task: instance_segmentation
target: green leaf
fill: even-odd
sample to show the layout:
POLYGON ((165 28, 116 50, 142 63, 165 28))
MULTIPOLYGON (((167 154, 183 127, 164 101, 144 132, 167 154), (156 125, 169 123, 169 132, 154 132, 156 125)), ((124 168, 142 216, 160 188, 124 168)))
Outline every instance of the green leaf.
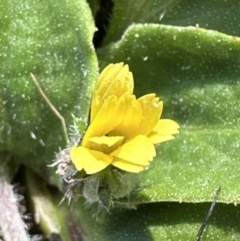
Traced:
POLYGON ((152 202, 165 200, 194 202, 211 201, 213 194, 218 187, 222 185, 222 193, 220 198, 221 202, 239 202, 239 195, 240 190, 238 176, 240 168, 239 160, 239 117, 240 83, 239 79, 240 39, 216 32, 193 27, 173 27, 153 24, 145 25, 132 25, 124 35, 122 40, 99 50, 98 54, 102 67, 111 62, 118 62, 122 61, 129 64, 135 80, 135 92, 138 96, 148 93, 155 92, 164 102, 163 118, 171 118, 180 124, 180 133, 175 140, 161 144, 157 150, 158 154, 147 172, 143 181, 144 189, 141 196, 136 198, 136 202, 152 202))
POLYGON ((52 2, 46 1, 37 2, 27 1, 17 4, 4 0, 0 13, 2 21, 1 28, 2 37, 0 41, 0 54, 1 65, 0 70, 1 74, 0 85, 1 104, 0 119, 1 126, 0 133, 0 150, 8 151, 14 155, 21 156, 20 160, 38 172, 50 179, 56 179, 56 175, 50 175, 46 167, 54 158, 54 152, 58 151, 59 147, 66 148, 66 142, 61 123, 40 94, 30 77, 30 73, 34 74, 44 92, 52 103, 65 119, 68 129, 73 123, 72 114, 78 117, 87 118, 89 109, 89 103, 94 83, 98 75, 98 68, 96 56, 92 43, 93 34, 95 30, 94 23, 88 4, 84 1, 75 1, 68 2, 60 0, 52 2))
POLYGON ((113 14, 111 24, 106 38, 104 41, 105 45, 118 40, 121 38, 125 30, 133 23, 152 23, 179 26, 200 26, 201 28, 212 29, 232 35, 236 36, 240 34, 239 27, 240 16, 238 13, 240 9, 240 3, 236 0, 231 1, 231 2, 223 0, 214 0, 210 1, 206 0, 191 1, 173 0, 141 0, 137 1, 131 0, 127 1, 115 0, 114 5, 113 14))
MULTIPOLYGON (((81 230, 82 239, 85 241, 93 241, 102 240, 107 241, 114 240, 118 241, 135 240, 143 241, 162 240, 183 240, 190 241, 195 240, 198 232, 207 214, 210 207, 210 203, 193 204, 181 203, 174 203, 165 202, 159 203, 146 204, 138 206, 137 210, 115 210, 110 214, 98 221, 93 218, 87 209, 83 209, 83 205, 76 204, 71 208, 75 210, 70 214, 67 208, 61 209, 66 221, 71 217, 72 225, 72 230, 81 230)), ((223 204, 217 204, 210 219, 201 241, 216 240, 239 240, 240 234, 238 225, 239 215, 239 206, 223 204)), ((77 236, 80 238, 80 234, 74 234, 77 236)))
POLYGON ((51 200, 51 197, 49 192, 47 189, 46 184, 29 170, 25 170, 24 174, 25 180, 25 184, 27 188, 30 201, 32 208, 32 213, 34 213, 35 221, 38 225, 39 224, 42 230, 45 234, 58 233, 60 233, 60 230, 58 221, 57 216, 57 212, 53 203, 51 200))
MULTIPOLYGON (((196 204, 190 203, 171 203, 167 202, 143 204, 138 206, 136 210, 119 209, 115 209, 108 213, 103 212, 93 216, 90 208, 85 203, 85 199, 79 198, 76 203, 73 199, 70 205, 67 200, 59 205, 62 195, 57 192, 51 195, 47 187, 41 179, 28 170, 25 173, 26 183, 26 187, 31 198, 30 201, 34 209, 35 217, 37 217, 41 227, 43 227, 44 234, 54 234, 61 235, 63 240, 72 240, 73 236, 76 240, 93 241, 102 240, 107 241, 114 240, 118 241, 135 240, 145 241, 156 240, 195 240, 199 229, 208 212, 211 203, 200 203, 196 204)), ((240 236, 238 224, 240 210, 239 206, 217 203, 201 241, 208 240, 238 240, 240 236)))
POLYGON ((88 0, 88 3, 90 8, 92 12, 92 14, 95 18, 97 14, 97 13, 99 10, 100 6, 100 2, 97 0, 88 0))

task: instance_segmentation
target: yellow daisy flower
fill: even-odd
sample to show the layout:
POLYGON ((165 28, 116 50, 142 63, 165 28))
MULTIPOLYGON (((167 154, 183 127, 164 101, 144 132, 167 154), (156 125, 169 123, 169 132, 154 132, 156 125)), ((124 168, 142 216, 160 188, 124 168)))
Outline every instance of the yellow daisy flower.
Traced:
POLYGON ((91 104, 90 124, 80 145, 71 148, 70 155, 73 162, 77 170, 84 170, 88 174, 94 174, 106 168, 107 166, 112 165, 125 171, 137 173, 145 169, 156 155, 155 147, 154 145, 174 138, 173 134, 177 134, 179 126, 176 122, 168 119, 160 119, 163 107, 163 103, 154 93, 145 95, 137 99, 133 92, 134 83, 132 74, 129 70, 129 66, 122 63, 116 64, 109 64, 101 73, 97 81, 91 104))

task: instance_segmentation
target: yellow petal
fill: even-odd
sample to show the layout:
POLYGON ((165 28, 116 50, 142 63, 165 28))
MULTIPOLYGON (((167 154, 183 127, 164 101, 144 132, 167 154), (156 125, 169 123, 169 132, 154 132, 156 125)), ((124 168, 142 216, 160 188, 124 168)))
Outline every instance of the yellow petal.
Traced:
POLYGON ((175 134, 179 133, 178 128, 179 130, 179 126, 175 121, 168 119, 160 119, 157 124, 154 128, 152 132, 148 135, 149 139, 151 140, 153 144, 156 144, 173 139, 174 139, 173 133, 174 134, 175 134))
POLYGON ((104 169, 109 165, 110 165, 113 159, 111 156, 103 154, 102 152, 90 150, 86 148, 79 146, 77 147, 73 147, 70 152, 71 158, 77 170, 81 170, 83 169, 85 170, 87 174, 93 174, 99 172, 104 169))
POLYGON ((112 165, 122 170, 135 173, 139 173, 139 172, 144 170, 146 166, 143 166, 128 162, 119 158, 117 158, 115 157, 112 163, 112 165))
POLYGON ((78 171, 81 171, 82 170, 84 166, 84 162, 81 154, 81 150, 79 150, 79 147, 72 147, 70 151, 70 155, 71 159, 75 166, 78 171))
POLYGON ((137 101, 135 96, 133 95, 126 95, 124 97, 126 105, 126 111, 123 120, 120 125, 115 128, 117 129, 115 129, 108 134, 111 135, 124 136, 126 141, 127 138, 128 139, 132 138, 138 134, 138 129, 140 124, 142 120, 142 109, 140 103, 137 101))
POLYGON ((104 102, 102 106, 94 120, 90 125, 87 130, 83 139, 82 146, 89 148, 90 148, 89 138, 97 136, 102 136, 106 135, 111 131, 117 127, 122 121, 125 115, 126 106, 125 101, 123 97, 118 98, 115 96, 109 96, 104 102))
POLYGON ((128 65, 123 65, 123 63, 119 63, 117 64, 111 64, 106 67, 102 72, 99 77, 97 81, 94 93, 93 93, 91 109, 91 122, 93 121, 101 107, 105 99, 112 95, 114 95, 118 97, 120 97, 124 94, 132 94, 133 90, 133 78, 132 74, 129 70, 129 69, 128 65))
POLYGON ((108 154, 112 152, 118 148, 122 143, 124 138, 124 136, 102 136, 100 137, 93 137, 89 139, 90 145, 90 149, 100 151, 106 154, 108 154))
MULTIPOLYGON (((124 162, 130 162, 130 163, 142 166, 148 166, 150 161, 152 161, 153 157, 156 155, 155 148, 151 141, 145 136, 141 135, 136 136, 136 137, 124 144, 115 151, 110 154, 110 155, 118 158, 124 160, 122 164, 122 168, 120 168, 125 170, 124 166, 124 162)), ((115 161, 112 162, 113 166, 115 161)))
POLYGON ((138 101, 141 105, 142 109, 142 120, 140 125, 138 129, 138 133, 141 134, 148 135, 153 129, 156 125, 161 116, 163 107, 163 102, 158 100, 160 99, 154 96, 157 96, 154 94, 148 94, 139 98, 138 101))

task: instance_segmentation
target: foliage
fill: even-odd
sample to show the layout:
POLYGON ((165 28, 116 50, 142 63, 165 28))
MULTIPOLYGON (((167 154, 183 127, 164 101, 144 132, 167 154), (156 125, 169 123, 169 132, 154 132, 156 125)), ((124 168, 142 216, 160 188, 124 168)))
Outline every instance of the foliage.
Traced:
POLYGON ((110 25, 101 45, 95 51, 92 41, 95 29, 94 18, 98 13, 99 6, 97 0, 81 1, 26 1, 16 4, 11 1, 2 0, 1 4, 0 73, 0 113, 1 187, 13 179, 16 169, 22 164, 27 170, 24 175, 26 179, 25 185, 29 192, 31 202, 41 210, 47 205, 47 210, 40 218, 40 224, 45 234, 59 232, 64 240, 73 240, 74 235, 78 235, 87 240, 194 240, 217 189, 221 185, 222 190, 210 224, 201 240, 240 240, 240 231, 238 226, 239 214, 240 188, 238 184, 240 167, 239 161, 240 85, 240 60, 239 17, 240 3, 236 1, 215 0, 211 1, 151 0, 125 1, 115 0, 111 18, 109 20, 109 5, 101 6, 101 11, 107 10, 106 17, 110 25), (134 93, 139 96, 155 92, 164 102, 163 117, 175 120, 180 126, 180 133, 173 141, 160 144, 157 148, 157 155, 141 180, 141 187, 128 201, 136 210, 116 209, 110 214, 99 213, 98 221, 92 217, 90 209, 85 207, 82 198, 68 206, 66 201, 59 208, 58 204, 64 194, 51 194, 43 182, 62 188, 62 180, 55 173, 56 169, 45 166, 52 163, 59 148, 64 149, 66 144, 60 121, 45 102, 31 79, 30 73, 34 74, 45 93, 64 118, 69 130, 73 122, 72 114, 87 120, 91 95, 98 76, 98 66, 102 71, 109 63, 123 62, 129 65, 134 77, 134 93), (41 176, 37 178, 33 172, 41 176))

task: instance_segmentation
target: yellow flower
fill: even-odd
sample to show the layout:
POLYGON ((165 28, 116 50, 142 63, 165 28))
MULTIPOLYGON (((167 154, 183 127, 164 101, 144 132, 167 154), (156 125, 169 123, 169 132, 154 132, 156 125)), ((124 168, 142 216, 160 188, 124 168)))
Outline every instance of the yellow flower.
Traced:
POLYGON ((91 107, 90 124, 80 146, 72 147, 70 152, 71 158, 78 171, 84 169, 87 174, 94 174, 104 169, 110 164, 125 171, 137 173, 148 167, 153 158, 156 154, 154 145, 174 138, 172 135, 178 133, 178 124, 172 120, 164 119, 160 119, 163 107, 163 102, 154 94, 147 94, 137 99, 133 92, 134 83, 132 74, 129 70, 129 66, 122 63, 110 64, 103 70, 98 79, 92 99, 91 107))

